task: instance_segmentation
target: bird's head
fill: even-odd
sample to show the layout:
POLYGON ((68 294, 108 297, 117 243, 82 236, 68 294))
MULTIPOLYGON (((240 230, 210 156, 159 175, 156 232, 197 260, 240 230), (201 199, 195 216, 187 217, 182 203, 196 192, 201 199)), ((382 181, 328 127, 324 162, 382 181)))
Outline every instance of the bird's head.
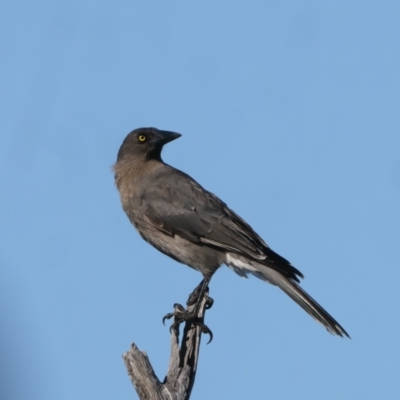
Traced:
POLYGON ((161 150, 165 144, 180 137, 181 134, 173 132, 159 130, 155 128, 138 128, 129 133, 124 140, 119 150, 117 158, 117 163, 123 160, 151 160, 149 159, 157 160, 161 160, 161 150))

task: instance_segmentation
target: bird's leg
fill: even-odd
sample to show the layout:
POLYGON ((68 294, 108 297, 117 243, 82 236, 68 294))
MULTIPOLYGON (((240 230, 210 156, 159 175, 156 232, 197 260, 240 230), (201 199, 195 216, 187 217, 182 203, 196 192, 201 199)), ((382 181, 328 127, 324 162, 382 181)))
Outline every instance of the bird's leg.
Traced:
MULTIPOLYGON (((213 337, 211 330, 203 323, 202 323, 198 317, 198 314, 202 300, 207 290, 211 277, 205 277, 199 285, 195 289, 191 294, 187 302, 189 306, 195 304, 194 309, 191 311, 186 310, 179 304, 174 304, 174 312, 168 314, 163 317, 163 323, 165 323, 165 320, 174 317, 174 321, 170 329, 178 330, 180 323, 185 322, 189 322, 201 328, 202 333, 207 333, 210 335, 210 339, 208 343, 210 343, 213 337)), ((209 299, 211 300, 206 307, 207 309, 211 307, 213 300, 209 299)))
MULTIPOLYGON (((206 292, 207 288, 211 278, 208 278, 208 280, 206 286, 204 286, 204 278, 200 283, 193 291, 189 296, 187 303, 188 306, 195 304, 199 307, 199 305, 203 297, 206 292)), ((211 297, 207 297, 206 309, 210 309, 212 306, 214 301, 211 297)))

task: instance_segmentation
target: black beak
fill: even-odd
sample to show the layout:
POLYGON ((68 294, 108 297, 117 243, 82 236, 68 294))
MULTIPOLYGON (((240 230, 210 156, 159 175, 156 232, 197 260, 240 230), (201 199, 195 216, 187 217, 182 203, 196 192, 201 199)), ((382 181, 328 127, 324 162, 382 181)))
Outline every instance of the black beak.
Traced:
POLYGON ((175 132, 165 131, 158 131, 159 138, 157 141, 162 145, 164 145, 182 136, 181 134, 175 132))

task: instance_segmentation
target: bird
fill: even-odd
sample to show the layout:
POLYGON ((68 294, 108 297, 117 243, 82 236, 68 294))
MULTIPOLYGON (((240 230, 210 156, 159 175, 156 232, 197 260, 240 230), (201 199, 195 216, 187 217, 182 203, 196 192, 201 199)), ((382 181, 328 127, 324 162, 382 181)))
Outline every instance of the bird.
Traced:
POLYGON ((303 274, 287 260, 271 249, 246 221, 237 214, 224 202, 214 194, 208 191, 187 174, 163 162, 161 154, 164 145, 180 137, 179 133, 149 127, 132 130, 124 139, 119 149, 116 162, 113 167, 116 186, 119 192, 123 209, 131 222, 144 240, 169 257, 198 271, 204 276, 198 288, 198 300, 203 296, 214 273, 224 264, 243 277, 251 275, 278 287, 332 334, 344 337, 350 337, 344 328, 300 286, 300 278, 304 278, 303 274))

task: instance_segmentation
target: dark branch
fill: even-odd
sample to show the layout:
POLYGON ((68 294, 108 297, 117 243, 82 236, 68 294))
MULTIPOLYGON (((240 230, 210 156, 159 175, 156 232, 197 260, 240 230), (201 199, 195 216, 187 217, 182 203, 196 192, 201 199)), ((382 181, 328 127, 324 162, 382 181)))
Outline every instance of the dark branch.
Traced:
MULTIPOLYGON (((139 350, 133 342, 129 351, 123 354, 124 362, 131 380, 141 400, 189 400, 196 376, 202 330, 201 326, 197 326, 190 322, 186 322, 184 329, 180 348, 179 345, 179 329, 171 329, 171 354, 167 374, 162 383, 157 377, 153 369, 146 353, 139 350)), ((198 317, 201 323, 204 323, 204 317, 208 299, 208 289, 201 302, 198 313, 198 317)), ((194 310, 195 305, 193 304, 186 308, 190 312, 194 310)))

